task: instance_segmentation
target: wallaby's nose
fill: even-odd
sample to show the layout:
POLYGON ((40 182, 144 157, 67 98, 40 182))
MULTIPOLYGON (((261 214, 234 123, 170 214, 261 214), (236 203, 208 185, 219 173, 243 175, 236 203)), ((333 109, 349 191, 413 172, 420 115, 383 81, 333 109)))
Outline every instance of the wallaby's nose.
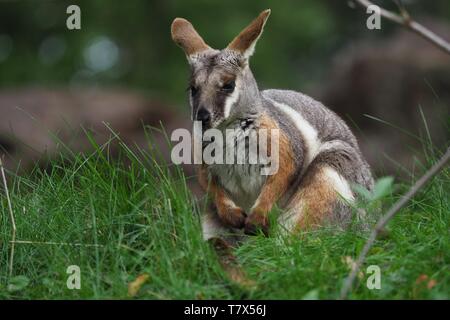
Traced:
POLYGON ((203 125, 209 124, 210 118, 211 120, 210 112, 204 108, 200 108, 197 112, 196 120, 201 121, 203 125))

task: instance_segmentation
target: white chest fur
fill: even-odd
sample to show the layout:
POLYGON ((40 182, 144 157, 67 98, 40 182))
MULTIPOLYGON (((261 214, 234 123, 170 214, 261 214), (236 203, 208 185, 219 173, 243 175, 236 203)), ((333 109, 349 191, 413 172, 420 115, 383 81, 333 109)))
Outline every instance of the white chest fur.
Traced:
POLYGON ((226 160, 224 164, 212 164, 208 167, 211 174, 215 176, 220 184, 226 191, 235 204, 247 211, 252 207, 259 195, 262 187, 268 176, 262 174, 261 168, 264 166, 258 163, 250 162, 251 158, 259 160, 258 155, 252 153, 258 150, 248 146, 252 143, 248 138, 251 131, 255 132, 253 127, 243 128, 237 125, 235 128, 224 133, 224 155, 226 160))

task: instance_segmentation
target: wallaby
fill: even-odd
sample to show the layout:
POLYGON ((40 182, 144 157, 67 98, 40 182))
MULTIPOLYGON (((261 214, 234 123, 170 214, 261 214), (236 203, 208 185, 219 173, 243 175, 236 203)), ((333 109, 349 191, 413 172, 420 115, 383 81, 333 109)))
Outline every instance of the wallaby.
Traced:
POLYGON ((369 166, 362 156, 355 137, 342 119, 319 102, 301 93, 288 90, 268 90, 260 91, 249 66, 249 60, 254 52, 256 43, 270 14, 270 10, 265 10, 222 50, 213 49, 207 45, 189 21, 176 17, 171 26, 172 39, 184 50, 191 69, 189 98, 193 120, 201 121, 203 127, 223 130, 230 128, 241 130, 243 138, 248 130, 278 130, 279 170, 273 175, 263 175, 257 170, 252 170, 259 165, 244 164, 200 165, 198 172, 199 183, 208 193, 214 206, 214 211, 204 214, 202 225, 205 240, 232 232, 254 234, 259 230, 267 234, 269 226, 268 214, 276 203, 283 211, 277 219, 289 231, 301 230, 330 223, 339 226, 346 226, 352 219, 352 203, 357 199, 350 185, 358 184, 371 191, 373 187, 373 180, 369 166))

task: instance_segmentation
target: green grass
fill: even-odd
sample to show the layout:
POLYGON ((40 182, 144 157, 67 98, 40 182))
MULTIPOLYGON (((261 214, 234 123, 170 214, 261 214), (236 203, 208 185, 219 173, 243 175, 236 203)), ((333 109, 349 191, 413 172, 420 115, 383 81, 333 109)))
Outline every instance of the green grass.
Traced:
MULTIPOLYGON (((149 274, 149 281, 142 286, 136 298, 155 299, 295 299, 309 298, 336 299, 350 267, 344 262, 346 256, 355 258, 364 244, 367 234, 351 230, 339 233, 324 229, 295 236, 252 237, 234 252, 256 286, 252 289, 239 286, 230 282, 222 270, 214 252, 202 239, 199 218, 203 206, 195 203, 179 168, 172 170, 155 162, 156 154, 132 150, 122 144, 118 159, 110 159, 107 145, 96 147, 96 151, 88 155, 74 154, 66 150, 59 160, 53 160, 46 169, 36 167, 29 175, 17 176, 8 171, 9 189, 17 226, 17 239, 35 242, 31 244, 16 244, 12 278, 9 277, 11 225, 3 188, 0 204, 0 299, 79 299, 129 298, 127 284, 143 273, 149 274), (66 268, 71 265, 78 265, 81 270, 81 290, 68 290, 66 268), (82 246, 45 244, 38 242, 51 242, 77 244, 82 246)), ((376 242, 363 268, 364 273, 368 265, 380 265, 382 290, 369 290, 366 286, 367 273, 356 283, 350 299, 431 299, 450 298, 450 198, 450 174, 448 168, 428 185, 392 220, 384 237, 376 242), (426 288, 430 280, 437 282, 431 289, 426 288), (427 276, 427 280, 417 284, 417 278, 427 276)), ((383 200, 385 209, 409 186, 397 183, 395 192, 383 200)))

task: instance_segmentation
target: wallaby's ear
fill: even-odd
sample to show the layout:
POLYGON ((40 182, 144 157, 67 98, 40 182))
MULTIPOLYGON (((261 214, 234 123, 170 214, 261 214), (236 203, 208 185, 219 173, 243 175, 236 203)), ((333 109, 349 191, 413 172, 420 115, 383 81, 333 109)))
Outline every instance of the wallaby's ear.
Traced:
POLYGON ((234 51, 241 53, 247 59, 253 54, 256 43, 262 33, 265 24, 272 10, 268 9, 262 12, 261 12, 259 16, 254 20, 236 37, 232 41, 227 48, 234 51))
POLYGON ((190 22, 185 19, 181 18, 175 18, 171 26, 171 33, 173 41, 183 49, 188 58, 192 55, 205 50, 211 49, 204 41, 194 28, 190 22))

